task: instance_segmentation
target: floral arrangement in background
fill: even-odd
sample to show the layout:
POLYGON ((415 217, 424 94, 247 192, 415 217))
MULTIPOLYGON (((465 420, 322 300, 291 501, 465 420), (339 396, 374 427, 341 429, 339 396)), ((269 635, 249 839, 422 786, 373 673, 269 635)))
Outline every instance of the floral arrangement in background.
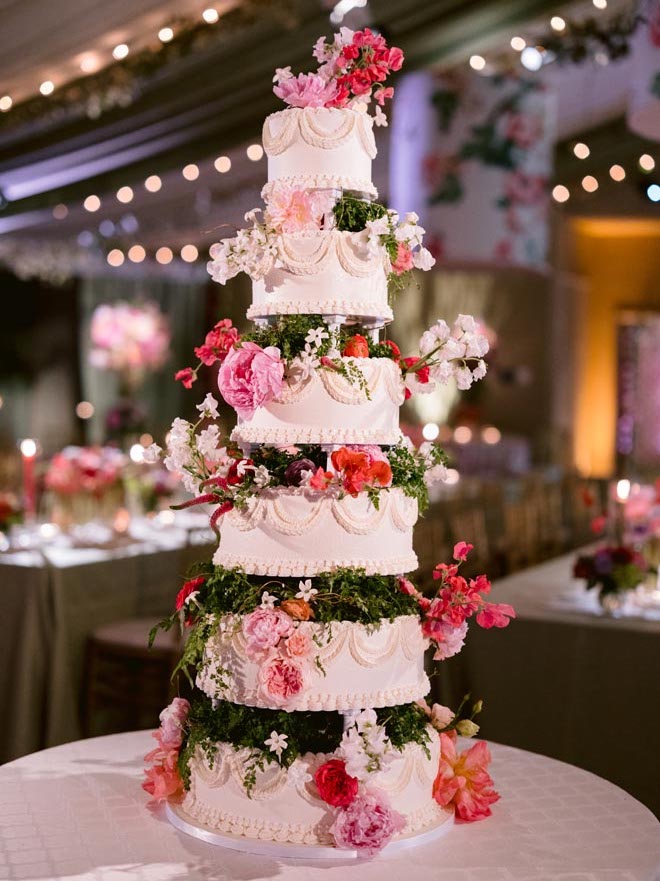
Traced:
POLYGON ((276 399, 288 381, 308 380, 315 370, 329 370, 343 374, 348 381, 360 385, 369 397, 365 376, 360 369, 360 360, 373 357, 388 357, 400 366, 407 398, 416 393, 431 393, 437 384, 446 384, 453 379, 462 391, 486 375, 487 367, 485 357, 489 349, 488 337, 472 316, 459 315, 451 328, 444 320, 439 320, 420 337, 419 354, 404 358, 394 341, 373 342, 369 336, 337 329, 318 316, 282 316, 278 322, 241 336, 228 319, 222 319, 207 335, 203 345, 194 349, 199 361, 195 367, 186 367, 176 372, 175 379, 188 388, 192 387, 202 366, 219 364, 218 387, 224 399, 243 418, 250 418, 257 408, 276 399))
POLYGON ((11 492, 3 492, 0 492, 0 530, 6 530, 11 526, 20 523, 23 517, 23 509, 19 497, 15 494, 11 492))
POLYGON ((67 446, 60 452, 54 455, 48 466, 45 477, 45 487, 58 496, 67 497, 79 495, 87 495, 99 499, 107 493, 121 484, 123 470, 127 463, 127 457, 117 448, 108 446, 93 446, 87 447, 67 446))
POLYGON ((643 581, 649 569, 648 564, 644 556, 632 547, 624 545, 605 545, 592 554, 579 555, 574 565, 573 574, 575 578, 585 580, 588 590, 598 588, 599 600, 606 610, 614 609, 621 595, 638 587, 643 581))
POLYGON ((319 64, 318 71, 294 76, 290 67, 277 68, 274 78, 274 93, 287 104, 294 107, 324 107, 335 108, 367 106, 373 98, 375 102, 375 121, 377 125, 387 125, 387 118, 382 108, 386 100, 392 98, 395 89, 383 85, 391 73, 401 69, 404 58, 403 52, 398 47, 388 47, 383 36, 372 32, 368 27, 358 32, 343 26, 335 35, 332 43, 327 43, 325 37, 320 37, 314 45, 313 54, 319 64))
POLYGON ((169 321, 154 302, 138 304, 118 301, 112 304, 103 304, 97 307, 92 316, 90 331, 91 344, 90 363, 95 367, 120 373, 142 373, 156 370, 163 366, 167 359, 171 337, 169 321))

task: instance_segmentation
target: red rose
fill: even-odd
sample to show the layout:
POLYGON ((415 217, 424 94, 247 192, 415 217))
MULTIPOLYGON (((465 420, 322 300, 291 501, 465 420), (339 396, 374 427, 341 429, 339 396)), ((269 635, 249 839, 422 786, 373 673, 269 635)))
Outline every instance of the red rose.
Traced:
POLYGON ((316 784, 321 798, 327 803, 335 807, 348 807, 355 799, 358 792, 358 780, 346 773, 344 760, 332 759, 318 768, 313 778, 316 784))
POLYGON ((369 348, 367 339, 364 336, 357 334, 349 338, 343 350, 342 355, 348 357, 369 358, 369 348))

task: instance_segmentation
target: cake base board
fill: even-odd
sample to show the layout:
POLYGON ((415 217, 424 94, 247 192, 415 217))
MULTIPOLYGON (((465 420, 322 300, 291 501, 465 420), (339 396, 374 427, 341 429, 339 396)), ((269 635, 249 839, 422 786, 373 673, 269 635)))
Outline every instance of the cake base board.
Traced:
MULTIPOLYGON (((243 836, 217 832, 210 827, 196 821, 186 813, 180 805, 167 803, 165 807, 166 816, 175 828, 198 839, 213 845, 247 853, 273 857, 297 860, 355 860, 364 858, 360 851, 321 845, 311 845, 250 839, 243 836)), ((420 832, 402 836, 386 845, 378 855, 392 855, 401 851, 438 840, 448 832, 454 821, 454 811, 446 811, 444 817, 439 824, 420 832)))

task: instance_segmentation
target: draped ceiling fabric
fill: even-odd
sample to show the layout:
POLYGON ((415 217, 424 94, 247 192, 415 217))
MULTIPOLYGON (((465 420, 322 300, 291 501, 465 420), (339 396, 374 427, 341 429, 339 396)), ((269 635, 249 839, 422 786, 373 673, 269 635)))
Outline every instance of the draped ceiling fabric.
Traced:
POLYGON ((538 78, 449 73, 439 76, 421 71, 402 78, 397 87, 393 115, 390 176, 390 201, 398 210, 414 208, 427 232, 429 245, 441 264, 521 267, 542 271, 546 268, 549 193, 555 126, 555 108, 552 94, 538 78))

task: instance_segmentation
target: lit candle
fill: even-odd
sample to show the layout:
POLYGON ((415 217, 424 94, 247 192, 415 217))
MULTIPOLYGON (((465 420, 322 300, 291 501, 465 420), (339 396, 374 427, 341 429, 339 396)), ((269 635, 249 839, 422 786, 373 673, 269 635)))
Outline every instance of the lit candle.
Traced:
POLYGON ((35 440, 30 438, 26 438, 20 442, 20 451, 22 456, 23 486, 23 496, 24 514, 26 522, 33 522, 36 517, 36 484, 35 463, 37 452, 37 444, 35 440))

